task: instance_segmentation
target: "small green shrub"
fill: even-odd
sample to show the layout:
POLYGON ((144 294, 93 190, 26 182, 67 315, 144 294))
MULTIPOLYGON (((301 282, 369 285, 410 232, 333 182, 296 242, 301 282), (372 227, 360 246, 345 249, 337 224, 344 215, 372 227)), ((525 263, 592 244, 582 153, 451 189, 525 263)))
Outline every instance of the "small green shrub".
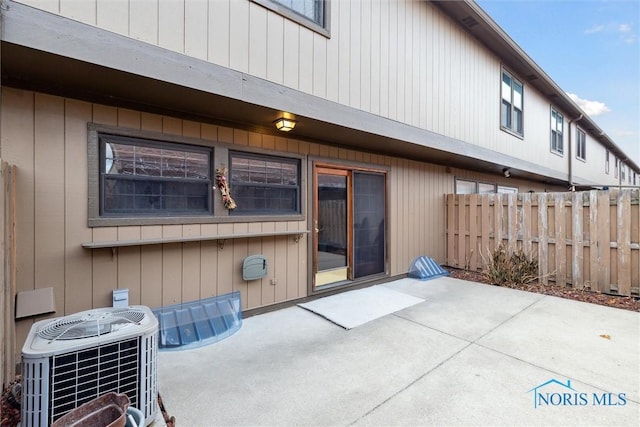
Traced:
POLYGON ((498 285, 512 287, 521 286, 538 280, 538 263, 537 259, 531 257, 521 250, 509 254, 504 245, 500 245, 497 249, 489 253, 489 258, 485 262, 485 267, 483 271, 484 277, 492 283, 498 285))

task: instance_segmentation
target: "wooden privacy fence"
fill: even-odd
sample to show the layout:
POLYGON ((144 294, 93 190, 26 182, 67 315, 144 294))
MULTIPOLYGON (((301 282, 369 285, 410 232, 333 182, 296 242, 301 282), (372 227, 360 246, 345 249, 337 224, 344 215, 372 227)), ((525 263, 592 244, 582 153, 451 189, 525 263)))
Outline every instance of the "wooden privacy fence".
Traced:
POLYGON ((540 280, 545 284, 552 282, 557 285, 623 295, 640 295, 640 189, 562 193, 480 194, 455 195, 445 195, 446 215, 446 265, 476 271, 481 271, 489 254, 502 243, 510 252, 522 249, 527 254, 538 259, 540 280))

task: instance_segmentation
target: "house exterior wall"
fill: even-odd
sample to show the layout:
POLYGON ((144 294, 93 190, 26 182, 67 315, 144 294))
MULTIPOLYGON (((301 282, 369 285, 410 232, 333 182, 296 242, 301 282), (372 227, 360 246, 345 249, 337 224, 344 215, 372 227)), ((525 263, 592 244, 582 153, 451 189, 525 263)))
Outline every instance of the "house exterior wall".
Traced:
MULTIPOLYGON (((112 289, 129 288, 131 303, 155 307, 194 300, 240 290, 244 310, 308 296, 311 270, 308 257, 310 238, 307 234, 297 243, 289 236, 230 239, 220 249, 217 240, 98 249, 83 249, 82 243, 168 237, 190 237, 225 234, 263 233, 309 229, 309 220, 189 224, 105 227, 88 227, 88 162, 87 147, 89 123, 148 132, 152 135, 177 135, 193 138, 205 146, 217 141, 229 143, 239 148, 263 148, 274 152, 301 154, 309 166, 315 160, 388 168, 388 273, 392 276, 406 273, 414 257, 427 254, 440 262, 444 261, 444 194, 453 193, 455 177, 520 187, 520 191, 545 191, 540 185, 474 172, 301 141, 85 102, 18 89, 2 87, 1 110, 2 159, 17 167, 16 286, 17 292, 53 286, 57 316, 111 304, 112 289), (265 254, 269 263, 269 275, 261 280, 248 282, 242 279, 240 266, 244 257, 257 253, 265 254)), ((18 349, 28 333, 32 320, 17 321, 18 349)))
MULTIPOLYGON (((415 256, 427 255, 444 262, 444 195, 454 193, 456 178, 517 188, 519 192, 566 190, 520 179, 330 145, 218 125, 2 86, 0 136, 2 159, 17 167, 16 291, 54 286, 57 316, 111 304, 112 289, 129 288, 131 303, 157 307, 240 290, 243 311, 309 296, 312 271, 312 234, 305 234, 298 243, 290 235, 228 239, 221 248, 216 240, 96 249, 83 248, 82 243, 161 238, 181 238, 229 234, 311 231, 309 199, 300 220, 216 222, 181 224, 89 227, 87 223, 89 190, 88 125, 93 124, 140 132, 189 138, 207 147, 220 142, 237 147, 301 156, 309 172, 314 161, 343 163, 387 169, 387 275, 404 275, 415 256), (242 280, 240 266, 244 256, 262 252, 270 262, 269 276, 251 283, 242 280)), ((568 123, 571 118, 565 114, 565 155, 559 156, 550 151, 550 101, 525 83, 524 139, 500 130, 501 61, 435 6, 423 1, 331 2, 331 38, 327 38, 247 0, 175 1, 101 0, 23 0, 25 4, 247 74, 350 107, 529 162, 533 159, 542 168, 568 173, 569 144, 575 144, 575 123, 569 140, 568 123)), ((610 156, 610 175, 604 175, 604 148, 588 134, 586 163, 573 160, 575 179, 616 185, 614 156, 610 156)), ((16 325, 18 350, 33 321, 20 319, 16 325)), ((312 190, 307 176, 306 191, 312 190)))
MULTIPOLYGON (((502 61, 430 2, 411 0, 372 2, 347 1, 331 2, 329 7, 330 39, 248 0, 181 1, 163 2, 116 0, 89 0, 82 2, 67 0, 22 0, 23 3, 183 54, 217 64, 329 100, 511 156, 515 159, 530 161, 533 157, 538 166, 569 174, 568 147, 568 122, 576 117, 565 115, 565 152, 561 156, 550 151, 550 110, 553 104, 521 76, 515 75, 524 85, 524 138, 500 130, 500 90, 502 61)), ((604 173, 604 158, 589 156, 585 164, 573 167, 573 178, 577 183, 615 185, 617 181, 604 173)), ((587 143, 589 152, 600 153, 600 143, 590 136, 587 143)))

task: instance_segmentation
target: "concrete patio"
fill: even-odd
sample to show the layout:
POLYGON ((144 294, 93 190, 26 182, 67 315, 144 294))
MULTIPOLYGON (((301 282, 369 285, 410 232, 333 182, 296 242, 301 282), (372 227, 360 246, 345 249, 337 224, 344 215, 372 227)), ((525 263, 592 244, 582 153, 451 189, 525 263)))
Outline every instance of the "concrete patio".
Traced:
POLYGON ((176 416, 176 426, 251 425, 634 425, 640 420, 640 313, 621 310, 520 291, 468 282, 445 277, 427 281, 404 279, 384 285, 426 301, 348 331, 298 306, 248 318, 238 333, 218 343, 193 350, 161 353, 159 359, 159 390, 169 415, 176 416))

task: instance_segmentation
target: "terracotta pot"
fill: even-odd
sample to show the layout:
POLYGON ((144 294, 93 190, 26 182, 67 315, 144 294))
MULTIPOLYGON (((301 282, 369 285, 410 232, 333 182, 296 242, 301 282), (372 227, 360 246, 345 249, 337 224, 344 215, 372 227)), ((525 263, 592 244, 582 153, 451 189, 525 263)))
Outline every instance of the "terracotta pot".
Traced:
POLYGON ((126 422, 127 410, 130 404, 130 400, 126 394, 118 394, 114 392, 109 392, 72 410, 54 422, 51 427, 124 427, 126 422))

